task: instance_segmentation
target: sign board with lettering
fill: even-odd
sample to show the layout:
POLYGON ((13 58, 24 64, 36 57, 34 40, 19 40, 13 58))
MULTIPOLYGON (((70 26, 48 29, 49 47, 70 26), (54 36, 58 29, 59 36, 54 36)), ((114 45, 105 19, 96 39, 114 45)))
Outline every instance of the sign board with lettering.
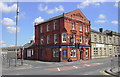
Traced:
POLYGON ((104 44, 96 44, 96 47, 104 47, 104 44))

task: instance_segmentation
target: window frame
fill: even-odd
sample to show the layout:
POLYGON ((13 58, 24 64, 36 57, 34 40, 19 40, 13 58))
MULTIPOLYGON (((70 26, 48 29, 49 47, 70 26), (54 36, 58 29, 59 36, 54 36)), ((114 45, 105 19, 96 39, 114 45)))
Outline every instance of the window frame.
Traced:
POLYGON ((47 35, 47 44, 50 44, 50 35, 47 35))
POLYGON ((47 32, 51 31, 50 30, 50 26, 51 25, 47 24, 47 32))
POLYGON ((81 23, 79 26, 80 29, 78 30, 83 31, 82 29, 83 25, 81 23))
POLYGON ((67 41, 67 33, 63 32, 62 35, 62 43, 66 43, 67 41), (66 36, 65 40, 66 39, 64 42, 64 36, 63 36, 65 33, 65 38, 66 36))

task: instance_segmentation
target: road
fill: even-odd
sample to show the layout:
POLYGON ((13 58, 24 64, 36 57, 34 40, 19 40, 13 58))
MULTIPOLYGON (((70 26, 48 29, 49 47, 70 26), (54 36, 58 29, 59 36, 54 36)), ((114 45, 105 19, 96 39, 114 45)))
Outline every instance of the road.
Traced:
MULTIPOLYGON (((24 63, 25 64, 31 65, 31 67, 29 68, 24 67, 24 69, 8 70, 4 70, 3 68, 2 73, 4 75, 106 75, 102 72, 106 69, 111 67, 111 59, 109 58, 103 58, 105 59, 100 59, 84 60, 72 62, 49 62, 33 61, 25 60, 24 63)), ((116 59, 118 58, 113 58, 116 59)))

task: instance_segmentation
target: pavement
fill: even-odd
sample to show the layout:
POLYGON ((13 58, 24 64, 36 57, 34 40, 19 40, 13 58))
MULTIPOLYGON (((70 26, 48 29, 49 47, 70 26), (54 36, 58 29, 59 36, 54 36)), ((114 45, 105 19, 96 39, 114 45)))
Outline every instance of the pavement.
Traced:
POLYGON ((117 76, 120 77, 120 70, 117 68, 113 68, 115 69, 108 68, 107 70, 106 68, 104 72, 108 74, 109 75, 113 76, 117 76))

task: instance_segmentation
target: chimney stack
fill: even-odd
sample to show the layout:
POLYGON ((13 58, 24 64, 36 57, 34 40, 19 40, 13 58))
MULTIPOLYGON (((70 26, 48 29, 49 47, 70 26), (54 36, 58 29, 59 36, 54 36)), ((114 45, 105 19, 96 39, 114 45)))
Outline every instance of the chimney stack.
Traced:
POLYGON ((32 41, 31 39, 30 43, 34 43, 33 39, 32 41))
POLYGON ((101 32, 103 32, 103 28, 99 28, 99 32, 103 33, 101 32))

